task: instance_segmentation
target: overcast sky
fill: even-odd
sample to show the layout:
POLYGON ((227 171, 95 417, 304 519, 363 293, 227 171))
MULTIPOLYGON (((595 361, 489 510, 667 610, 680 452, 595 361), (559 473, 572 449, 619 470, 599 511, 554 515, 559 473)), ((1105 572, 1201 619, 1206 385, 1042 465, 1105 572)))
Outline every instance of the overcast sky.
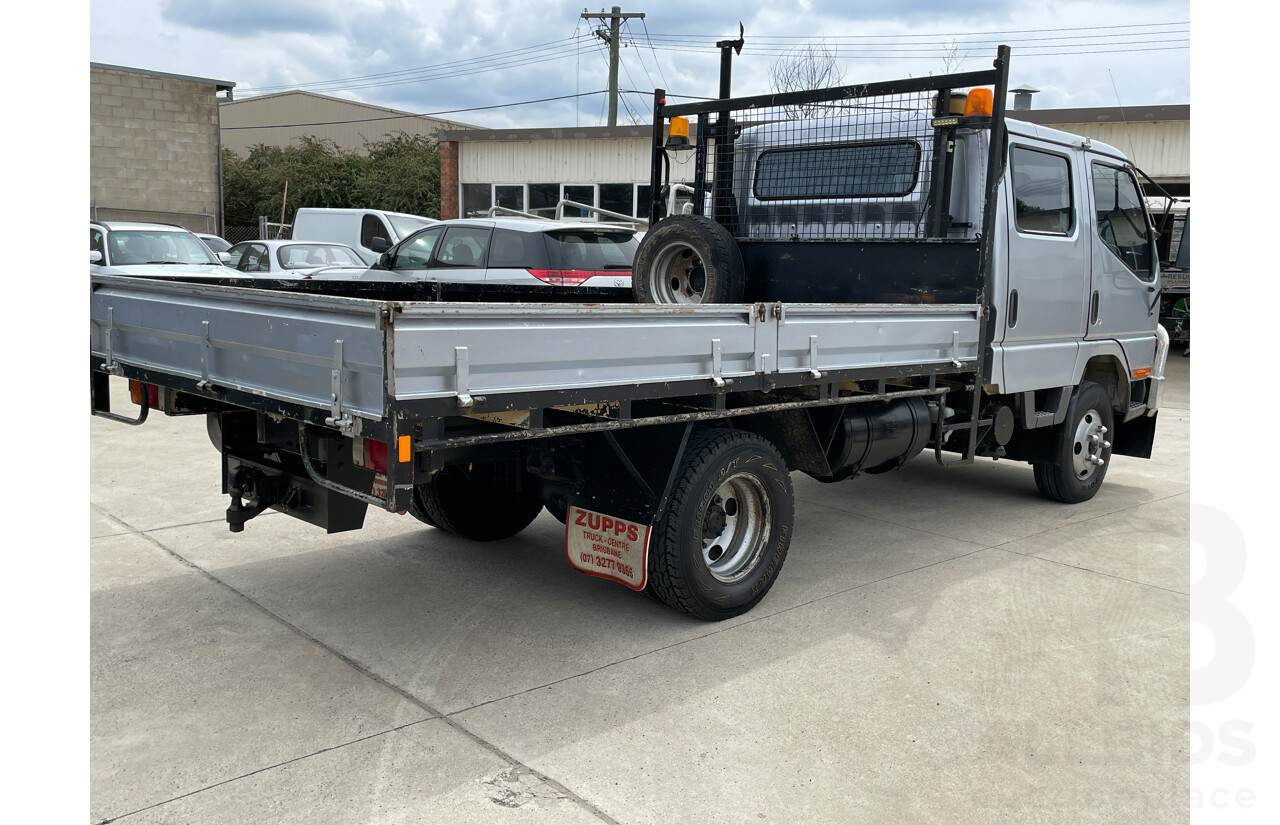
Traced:
MULTIPOLYGON (((600 23, 581 19, 582 11, 603 11, 569 2, 346 0, 95 0, 90 5, 90 61, 232 81, 239 97, 297 87, 417 113, 453 111, 589 93, 607 88, 607 45, 592 32, 600 23)), ((1190 3, 1132 0, 1041 2, 990 0, 902 2, 898 0, 718 3, 687 0, 622 5, 623 12, 644 12, 646 18, 627 20, 622 32, 620 88, 648 92, 662 86, 674 95, 715 96, 719 71, 715 40, 736 37, 740 20, 745 29, 745 48, 734 64, 734 95, 769 92, 769 69, 788 48, 819 42, 834 53, 847 83, 931 74, 987 68, 1000 42, 1013 47, 1011 84, 1038 87, 1035 108, 1190 103, 1190 3)), ((603 125, 607 96, 596 94, 568 100, 443 115, 454 120, 497 127, 603 125)), ((643 95, 625 95, 618 122, 646 122, 651 103, 643 95)))

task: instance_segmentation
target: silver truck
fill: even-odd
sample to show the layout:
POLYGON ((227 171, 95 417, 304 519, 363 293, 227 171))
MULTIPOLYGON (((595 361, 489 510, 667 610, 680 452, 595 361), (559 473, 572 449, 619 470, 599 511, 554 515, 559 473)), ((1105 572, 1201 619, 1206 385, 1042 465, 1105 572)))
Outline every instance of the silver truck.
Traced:
POLYGON ((139 424, 153 407, 168 415, 206 415, 210 438, 219 449, 231 531, 271 508, 333 532, 360 528, 369 506, 410 514, 430 527, 483 542, 514 536, 545 509, 565 524, 565 559, 575 568, 650 594, 690 616, 715 621, 742 614, 763 599, 781 571, 795 529, 791 472, 830 482, 890 471, 928 450, 943 465, 985 457, 1030 462, 1041 494, 1059 503, 1086 501, 1099 491, 1113 455, 1150 457, 1169 341, 1155 319, 1159 282, 1152 228, 1129 163, 1113 148, 1004 118, 1009 55, 1003 46, 991 71, 667 107, 656 91, 651 225, 637 259, 647 256, 650 288, 669 290, 640 304, 472 303, 445 300, 433 285, 294 282, 217 283, 94 275, 91 300, 91 374, 93 413, 139 424), (669 151, 696 151, 700 163, 692 215, 661 216, 669 151), (667 117, 698 118, 693 149, 667 148, 667 117), (111 376, 128 378, 141 410, 128 415, 110 410, 111 376), (832 106, 841 125, 822 141, 797 113, 832 106), (861 111, 878 130, 870 139, 847 122, 861 111), (903 112, 893 133, 884 125, 885 109, 903 112))

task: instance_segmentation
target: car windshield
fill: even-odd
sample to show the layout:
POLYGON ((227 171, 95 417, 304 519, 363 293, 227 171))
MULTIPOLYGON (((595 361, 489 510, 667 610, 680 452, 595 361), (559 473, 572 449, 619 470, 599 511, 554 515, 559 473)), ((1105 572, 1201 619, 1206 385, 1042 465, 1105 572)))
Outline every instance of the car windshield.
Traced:
POLYGON ((216 253, 229 251, 231 244, 225 240, 215 236, 201 238, 211 250, 216 253))
POLYGON ((144 230, 114 230, 109 233, 109 242, 111 250, 110 260, 113 265, 161 264, 220 264, 208 247, 194 234, 181 230, 148 229, 144 230))
POLYGON ((566 270, 630 270, 638 247, 638 242, 631 232, 601 232, 566 230, 547 233, 549 241, 548 245, 555 268, 566 270))
POLYGON ((434 223, 433 221, 408 215, 398 214, 387 214, 387 217, 399 237, 404 238, 434 223))
POLYGON ((327 266, 365 266, 361 259, 348 247, 336 245, 304 244, 291 244, 281 246, 277 252, 277 258, 281 267, 285 269, 297 269, 327 266))

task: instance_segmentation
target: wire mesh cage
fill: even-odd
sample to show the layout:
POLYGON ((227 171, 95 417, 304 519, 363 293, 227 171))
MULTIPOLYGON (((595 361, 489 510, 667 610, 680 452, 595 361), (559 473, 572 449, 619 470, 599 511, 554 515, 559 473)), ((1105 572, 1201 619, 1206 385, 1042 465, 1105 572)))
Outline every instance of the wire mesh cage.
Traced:
MULTIPOLYGON (((962 116, 968 88, 997 81, 997 72, 972 73, 668 106, 661 97, 655 102, 655 115, 697 118, 686 151, 669 151, 655 131, 655 149, 671 157, 657 159, 667 177, 663 192, 680 191, 680 212, 712 217, 740 241, 974 239, 982 220, 982 203, 964 199, 952 184, 956 152, 986 152, 991 117, 981 124, 962 116)), ((668 205, 655 203, 655 211, 671 211, 668 205)), ((971 191, 984 183, 964 181, 971 191)))

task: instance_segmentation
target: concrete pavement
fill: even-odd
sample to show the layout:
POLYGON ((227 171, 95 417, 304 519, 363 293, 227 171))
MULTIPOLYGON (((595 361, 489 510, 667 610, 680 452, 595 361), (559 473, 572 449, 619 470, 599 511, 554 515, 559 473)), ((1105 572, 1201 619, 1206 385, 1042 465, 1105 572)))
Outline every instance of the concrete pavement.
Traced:
POLYGON ((775 822, 1184 822, 1188 820, 1189 534, 1189 359, 1174 356, 1153 460, 1115 458, 1100 496, 1080 506, 1055 505, 1037 497, 1028 465, 985 461, 945 470, 923 456, 896 473, 825 486, 797 474, 796 538, 779 581, 758 608, 725 624, 698 623, 616 585, 575 572, 563 561, 562 527, 546 514, 512 540, 479 546, 384 512, 370 511, 364 530, 332 536, 278 513, 259 517, 237 536, 225 528, 216 454, 200 418, 154 419, 138 429, 94 418, 91 425, 91 822, 485 822, 752 823, 775 822))

